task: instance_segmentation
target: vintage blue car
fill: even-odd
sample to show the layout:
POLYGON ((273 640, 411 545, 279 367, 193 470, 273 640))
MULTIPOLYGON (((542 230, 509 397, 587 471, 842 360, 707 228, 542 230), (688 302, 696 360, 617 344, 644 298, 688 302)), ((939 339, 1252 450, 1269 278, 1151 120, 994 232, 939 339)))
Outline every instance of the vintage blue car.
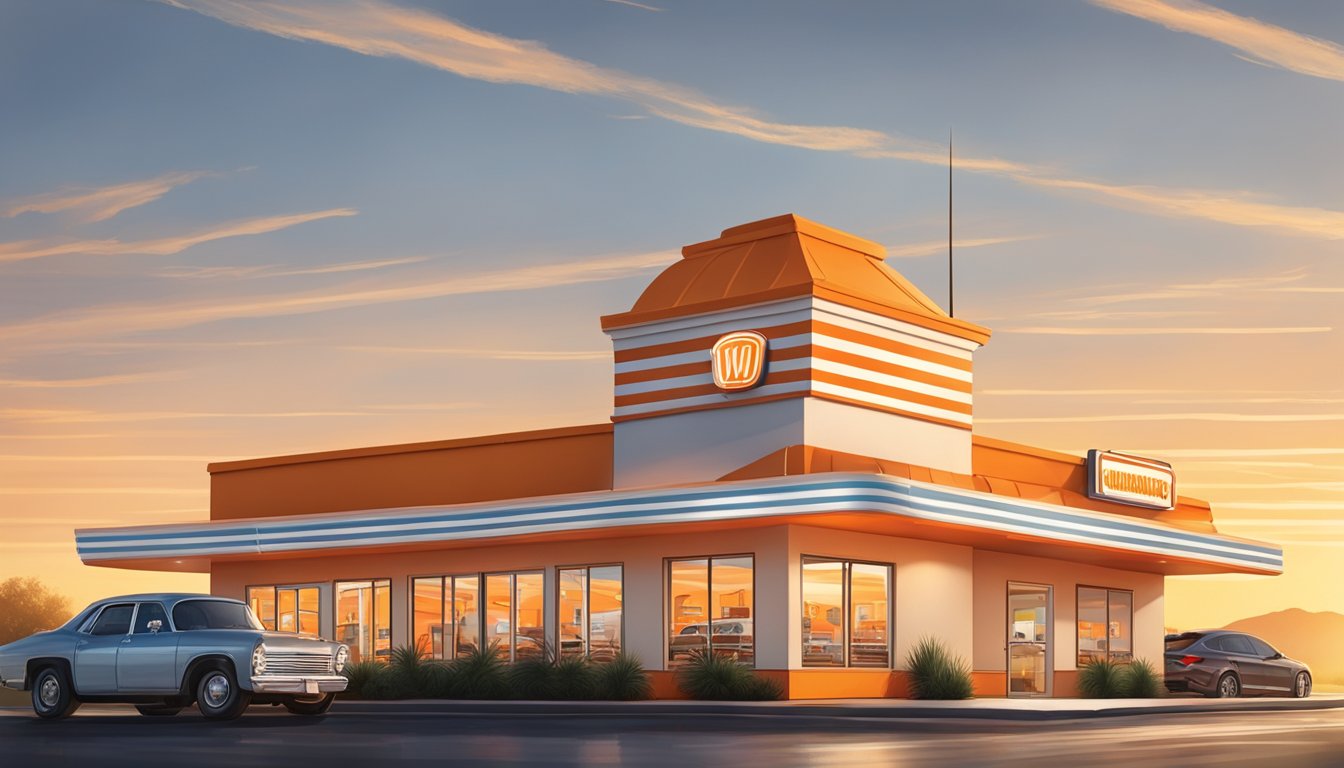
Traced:
POLYGON ((172 716, 194 703, 207 719, 238 718, 250 704, 282 704, 294 714, 319 715, 329 710, 336 693, 345 690, 348 681, 342 675, 349 649, 338 643, 266 631, 247 605, 236 600, 198 594, 144 594, 111 598, 95 602, 58 629, 40 633, 0 647, 0 686, 31 691, 33 707, 39 717, 53 719, 70 715, 83 703, 132 703, 146 716, 172 716))

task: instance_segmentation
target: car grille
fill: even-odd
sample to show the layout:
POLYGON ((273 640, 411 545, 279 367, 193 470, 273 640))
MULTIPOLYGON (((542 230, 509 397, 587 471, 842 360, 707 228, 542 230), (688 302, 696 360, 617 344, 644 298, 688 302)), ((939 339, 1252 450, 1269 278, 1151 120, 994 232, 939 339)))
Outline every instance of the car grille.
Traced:
POLYGON ((332 657, 330 653, 294 653, 272 652, 268 651, 266 657, 266 674, 294 674, 329 673, 331 669, 332 657))

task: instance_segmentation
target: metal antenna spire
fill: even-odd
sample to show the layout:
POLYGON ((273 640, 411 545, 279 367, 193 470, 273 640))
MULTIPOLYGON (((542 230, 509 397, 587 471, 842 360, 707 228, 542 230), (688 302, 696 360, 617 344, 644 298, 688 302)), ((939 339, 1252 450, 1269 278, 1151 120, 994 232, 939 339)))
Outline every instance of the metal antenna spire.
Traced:
POLYGON ((948 155, 949 159, 948 172, 948 253, 949 307, 948 311, 949 317, 954 317, 954 280, 953 257, 953 181, 952 176, 953 162, 952 133, 949 129, 949 150, 948 155))

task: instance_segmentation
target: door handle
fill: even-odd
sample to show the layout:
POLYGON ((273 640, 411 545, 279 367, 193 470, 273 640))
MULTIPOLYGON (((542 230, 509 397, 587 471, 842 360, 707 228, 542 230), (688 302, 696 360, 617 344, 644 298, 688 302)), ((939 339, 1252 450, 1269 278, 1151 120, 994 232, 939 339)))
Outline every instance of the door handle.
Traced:
POLYGON ((127 644, 131 642, 132 638, 131 637, 127 637, 121 641, 121 644, 127 644))

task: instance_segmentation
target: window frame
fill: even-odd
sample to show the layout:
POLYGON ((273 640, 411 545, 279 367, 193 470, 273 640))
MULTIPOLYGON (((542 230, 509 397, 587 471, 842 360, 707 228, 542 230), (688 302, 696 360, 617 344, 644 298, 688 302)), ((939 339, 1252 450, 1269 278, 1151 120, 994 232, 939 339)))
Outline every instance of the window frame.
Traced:
MULTIPOLYGON (((583 658, 592 658, 591 628, 592 623, 591 604, 591 573, 593 569, 608 568, 620 568, 620 590, 623 598, 625 581, 625 565, 622 561, 590 564, 560 565, 554 568, 555 627, 554 632, 555 651, 557 658, 563 658, 561 628, 563 623, 561 613, 561 572, 583 570, 585 574, 583 601, 584 623, 582 640, 584 649, 583 658)), ((626 653, 626 611, 622 598, 621 616, 619 632, 619 653, 626 653)))
POLYGON ((1082 661, 1081 636, 1079 630, 1079 617, 1081 602, 1081 590, 1086 589, 1097 590, 1105 593, 1105 605, 1106 647, 1103 660, 1113 664, 1131 664, 1135 657, 1133 647, 1134 625, 1134 590, 1087 584, 1075 584, 1074 636, 1075 640, 1075 666, 1081 669, 1087 662, 1082 661), (1129 614, 1128 619, 1129 643, 1128 660, 1118 662, 1114 657, 1115 653, 1109 634, 1109 627, 1112 620, 1112 606, 1111 595, 1114 592, 1129 594, 1129 614))
POLYGON ((363 659, 362 650, 360 651, 361 661, 375 661, 382 663, 390 662, 390 651, 396 648, 395 641, 396 636, 395 625, 391 608, 393 579, 389 577, 367 577, 363 578, 354 578, 334 579, 330 582, 331 592, 333 641, 340 642, 338 629, 341 625, 339 612, 340 592, 339 585, 346 584, 368 582, 371 590, 374 590, 373 601, 373 612, 376 616, 378 608, 376 591, 379 582, 386 582, 388 589, 388 644, 389 654, 387 658, 379 658, 377 654, 376 619, 373 624, 374 634, 371 645, 371 659, 363 659))
POLYGON ((707 649, 713 654, 713 617, 707 614, 714 597, 713 582, 714 561, 738 558, 750 558, 752 565, 752 613, 751 620, 753 624, 752 641, 752 658, 749 666, 739 659, 737 663, 756 669, 756 653, 757 649, 755 623, 757 617, 756 598, 758 591, 758 576, 755 564, 756 557, 755 552, 735 552, 729 553, 702 555, 704 554, 668 557, 663 558, 662 578, 663 582, 662 639, 663 648, 662 665, 664 669, 682 666, 687 662, 671 660, 672 598, 671 592, 672 576, 672 567, 673 563, 701 560, 706 561, 706 625, 707 649))
MULTIPOLYGON (((266 630, 284 634, 290 634, 300 637, 322 638, 322 610, 323 604, 322 593, 323 587, 330 587, 335 594, 334 582, 298 582, 292 583, 251 584, 244 586, 242 601, 251 608, 251 591, 255 589, 270 589, 272 593, 272 602, 274 606, 273 622, 276 628, 266 630), (318 589, 318 608, 317 612, 318 631, 310 635, 301 632, 303 611, 300 593, 305 589, 318 589), (279 594, 280 590, 291 590, 295 591, 295 631, 280 630, 279 621, 280 611, 279 594)), ((254 610, 258 620, 266 627, 266 619, 254 610)), ((333 633, 335 627, 333 622, 333 633)))
POLYGON ((93 633, 94 628, 103 615, 111 608, 129 605, 133 608, 127 631, 121 636, 130 636, 133 632, 138 611, 139 603, 132 600, 132 602, 115 602, 106 604, 99 609, 96 614, 86 622, 86 626, 81 628, 81 634, 86 634, 92 637, 118 637, 116 633, 111 633, 103 635, 93 633))
POLYGON ((805 659, 800 659, 801 667, 812 669, 893 669, 895 662, 894 642, 895 636, 895 596, 896 564, 856 558, 836 557, 823 555, 801 554, 799 561, 799 629, 801 634, 801 618, 806 615, 806 597, 804 586, 806 577, 805 566, 808 560, 841 564, 842 579, 841 592, 844 638, 842 645, 842 661, 841 665, 825 664, 808 664, 805 659), (885 568, 887 572, 886 584, 887 590, 887 663, 883 665, 864 664, 855 666, 851 658, 851 647, 853 643, 852 614, 852 564, 870 565, 885 568))
POLYGON ((415 583, 420 580, 439 580, 441 593, 439 616, 440 627, 451 628, 451 634, 445 634, 443 641, 444 652, 441 658, 433 656, 432 641, 428 656, 421 657, 433 661, 450 661, 458 657, 458 629, 460 625, 455 615, 452 622, 448 622, 447 605, 455 605, 457 580, 465 578, 473 578, 477 580, 476 594, 477 598, 474 614, 474 622, 476 630, 476 646, 481 649, 484 626, 484 602, 480 599, 483 588, 483 572, 456 572, 454 573, 442 573, 412 574, 407 577, 407 612, 409 631, 414 641, 416 620, 415 597, 415 583))

